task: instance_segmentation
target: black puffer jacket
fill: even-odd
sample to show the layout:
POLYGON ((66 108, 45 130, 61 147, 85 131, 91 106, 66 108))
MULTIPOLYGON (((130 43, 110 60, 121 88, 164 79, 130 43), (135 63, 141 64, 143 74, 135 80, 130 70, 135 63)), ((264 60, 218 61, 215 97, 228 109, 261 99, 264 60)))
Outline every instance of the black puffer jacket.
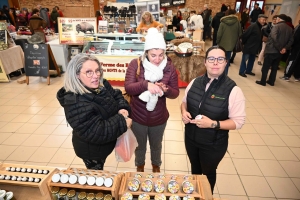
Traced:
POLYGON ((262 41, 262 34, 261 30, 262 26, 258 21, 253 24, 249 26, 247 30, 243 33, 242 38, 242 43, 244 44, 243 53, 246 54, 255 54, 255 56, 261 47, 262 41))
POLYGON ((57 94, 57 98, 59 102, 64 109, 67 121, 73 129, 73 136, 72 140, 74 149, 77 156, 83 159, 91 159, 95 160, 104 159, 112 152, 115 146, 117 138, 124 133, 127 129, 126 121, 123 115, 117 113, 121 108, 130 111, 129 103, 124 99, 120 90, 112 88, 108 81, 104 80, 104 86, 100 91, 90 90, 93 93, 88 93, 81 95, 70 92, 66 92, 64 88, 60 89, 57 94))

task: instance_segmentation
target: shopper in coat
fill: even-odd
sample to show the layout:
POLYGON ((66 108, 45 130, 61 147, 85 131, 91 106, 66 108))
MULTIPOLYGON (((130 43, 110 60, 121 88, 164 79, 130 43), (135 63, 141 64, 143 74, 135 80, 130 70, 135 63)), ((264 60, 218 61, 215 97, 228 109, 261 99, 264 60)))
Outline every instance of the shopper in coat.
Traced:
POLYGON ((76 155, 82 159, 88 169, 102 170, 106 159, 114 149, 118 137, 124 133, 131 124, 132 119, 128 118, 130 111, 129 103, 124 99, 120 90, 112 88, 109 82, 103 78, 103 70, 99 61, 94 56, 83 54, 77 54, 69 63, 65 75, 64 86, 57 93, 57 98, 60 104, 64 109, 66 120, 73 130, 72 139, 73 145, 76 155))
POLYGON ((173 99, 177 98, 179 94, 178 83, 178 78, 175 67, 173 66, 172 62, 166 55, 166 45, 162 34, 155 28, 150 28, 145 38, 144 55, 141 58, 132 60, 130 63, 126 73, 124 86, 127 93, 132 96, 130 104, 132 109, 132 114, 130 115, 133 120, 132 129, 138 142, 138 146, 135 151, 135 164, 137 167, 137 171, 144 172, 147 137, 149 138, 151 156, 152 172, 160 172, 160 168, 162 161, 161 157, 163 134, 169 117, 169 113, 167 109, 166 102, 167 98, 173 99), (136 78, 138 65, 140 65, 140 73, 136 78))
POLYGON ((249 9, 248 8, 244 8, 243 12, 241 16, 241 22, 242 30, 245 31, 247 22, 249 21, 249 9))
POLYGON ((225 16, 225 12, 227 11, 227 7, 224 3, 221 8, 221 12, 218 12, 213 18, 212 23, 211 25, 214 30, 213 35, 213 46, 217 45, 216 38, 217 40, 217 34, 220 24, 220 22, 221 18, 225 16))
POLYGON ((176 31, 181 31, 180 27, 181 25, 180 26, 180 22, 182 19, 182 15, 181 11, 177 11, 177 14, 173 16, 172 24, 174 28, 175 26, 176 28, 175 32, 176 31))
POLYGON ((228 145, 229 130, 240 129, 245 122, 246 113, 245 112, 245 98, 241 89, 237 86, 235 82, 228 77, 225 72, 225 68, 227 61, 225 56, 227 51, 223 48, 218 46, 212 46, 206 51, 205 64, 207 71, 205 75, 196 78, 190 82, 186 89, 181 106, 182 119, 185 126, 185 146, 191 165, 191 174, 202 174, 206 175, 210 184, 212 194, 216 180, 216 170, 219 164, 226 152, 228 145))
POLYGON ((267 16, 260 14, 258 17, 257 22, 249 26, 247 30, 243 33, 242 38, 241 36, 242 40, 243 45, 244 45, 242 58, 239 71, 239 75, 243 77, 247 77, 246 73, 247 74, 253 76, 256 74, 252 72, 253 67, 255 60, 256 54, 259 50, 261 48, 262 40, 262 30, 261 32, 262 27, 266 22, 267 16))
POLYGON ((47 24, 47 22, 43 19, 40 17, 39 16, 39 10, 37 9, 33 9, 31 19, 30 17, 29 24, 30 30, 33 35, 36 32, 40 32, 44 33, 43 29, 46 28, 47 24))
MULTIPOLYGON (((226 59, 229 61, 233 50, 239 37, 241 36, 242 32, 240 23, 237 16, 235 14, 235 10, 227 10, 226 12, 227 16, 221 18, 221 22, 218 30, 217 37, 217 41, 216 39, 217 45, 218 45, 222 47, 226 50, 226 59)), ((227 62, 225 70, 225 74, 227 75, 230 62, 227 62)))
POLYGON ((50 18, 50 19, 53 24, 55 29, 55 33, 58 33, 58 20, 59 14, 56 9, 56 7, 54 7, 51 13, 50 18))
POLYGON ((261 80, 255 82, 258 84, 266 87, 266 83, 270 84, 268 85, 274 86, 276 78, 277 72, 277 68, 279 64, 282 55, 286 53, 286 51, 290 49, 293 43, 293 32, 292 28, 288 26, 285 22, 287 20, 287 16, 284 14, 280 14, 277 18, 276 26, 273 27, 270 34, 266 45, 265 52, 264 62, 261 70, 262 72, 261 80), (271 66, 271 72, 269 76, 268 81, 267 78, 268 72, 270 68, 271 66))
POLYGON ((250 15, 251 21, 251 23, 255 23, 257 20, 259 15, 262 14, 263 14, 263 12, 259 6, 259 4, 257 3, 255 3, 254 8, 251 13, 250 15))

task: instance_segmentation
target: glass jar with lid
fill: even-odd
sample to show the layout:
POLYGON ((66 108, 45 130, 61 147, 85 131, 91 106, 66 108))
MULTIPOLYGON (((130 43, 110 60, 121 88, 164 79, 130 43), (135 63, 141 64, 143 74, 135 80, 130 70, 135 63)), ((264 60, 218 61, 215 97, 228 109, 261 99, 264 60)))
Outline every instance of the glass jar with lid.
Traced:
POLYGON ((88 193, 87 196, 87 198, 85 199, 90 200, 94 200, 95 198, 95 194, 93 193, 88 193))
POLYGON ((59 200, 67 200, 67 196, 68 190, 66 188, 62 188, 59 192, 59 200))
POLYGON ((70 190, 67 194, 68 200, 77 200, 76 195, 76 191, 74 190, 70 190))
POLYGON ((104 196, 105 195, 101 192, 99 192, 100 193, 97 193, 95 198, 97 199, 95 200, 103 200, 104 196))
POLYGON ((58 200, 59 198, 59 187, 51 187, 51 191, 52 199, 54 200, 58 200))
POLYGON ((86 192, 80 192, 78 195, 78 200, 86 200, 87 194, 86 196, 86 192))

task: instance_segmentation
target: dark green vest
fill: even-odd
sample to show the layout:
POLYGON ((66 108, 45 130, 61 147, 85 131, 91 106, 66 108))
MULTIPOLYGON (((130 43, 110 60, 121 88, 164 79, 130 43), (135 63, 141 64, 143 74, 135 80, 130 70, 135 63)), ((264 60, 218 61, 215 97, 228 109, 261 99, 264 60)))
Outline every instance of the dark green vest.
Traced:
MULTIPOLYGON (((228 109, 228 104, 229 98, 231 91, 236 84, 236 83, 223 73, 218 79, 214 79, 207 90, 205 92, 206 85, 211 80, 207 77, 207 73, 203 76, 196 78, 191 87, 187 95, 187 110, 191 115, 193 119, 199 114, 204 115, 213 120, 217 120, 222 121, 228 119, 229 112, 228 109), (200 102, 201 104, 199 109, 200 102)), ((228 130, 216 130, 212 128, 199 128, 194 124, 186 124, 185 128, 185 132, 186 136, 200 144, 209 144, 222 143, 228 139, 228 130)))

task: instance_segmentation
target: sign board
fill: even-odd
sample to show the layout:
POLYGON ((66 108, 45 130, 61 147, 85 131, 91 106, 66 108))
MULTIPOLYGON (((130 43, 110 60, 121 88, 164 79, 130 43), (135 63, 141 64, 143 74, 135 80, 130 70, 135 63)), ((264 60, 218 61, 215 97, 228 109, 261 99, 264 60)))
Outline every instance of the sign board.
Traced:
POLYGON ((71 44, 82 45, 84 44, 84 40, 93 40, 93 37, 86 37, 85 34, 90 34, 97 33, 97 22, 98 24, 96 17, 92 18, 73 18, 59 17, 58 20, 59 40, 60 44, 71 44))
POLYGON ((26 76, 48 76, 49 72, 49 67, 48 69, 49 64, 48 55, 48 48, 47 44, 25 44, 24 52, 25 58, 25 72, 26 76))
POLYGON ((172 6, 172 0, 160 0, 160 7, 168 7, 172 6))
POLYGON ((173 3, 172 1, 173 6, 184 5, 185 4, 185 0, 173 0, 173 3))
POLYGON ((128 66, 131 61, 132 60, 139 57, 139 55, 133 56, 122 56, 124 57, 118 56, 110 56, 94 55, 100 62, 102 64, 104 76, 107 80, 118 81, 123 81, 125 80, 125 76, 128 66))
POLYGON ((1 61, 1 58, 0 60, 0 82, 9 82, 9 80, 4 69, 3 65, 1 61))

